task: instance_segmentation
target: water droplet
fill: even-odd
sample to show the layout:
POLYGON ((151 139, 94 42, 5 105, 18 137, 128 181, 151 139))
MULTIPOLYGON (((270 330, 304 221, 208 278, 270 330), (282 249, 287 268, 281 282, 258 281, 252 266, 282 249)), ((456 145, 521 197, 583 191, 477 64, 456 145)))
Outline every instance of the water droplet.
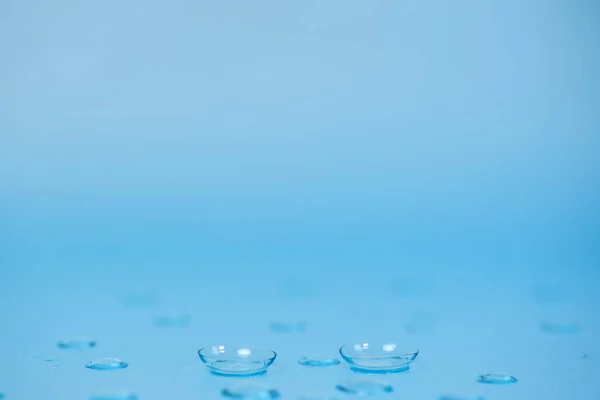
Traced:
POLYGON ((393 392, 393 387, 388 383, 384 381, 362 378, 358 379, 351 379, 343 382, 337 385, 336 389, 344 393, 363 396, 373 396, 381 394, 385 394, 393 392))
POLYGON ((116 393, 114 394, 105 394, 95 395, 90 397, 89 400, 138 400, 138 396, 136 394, 132 393, 116 393))
POLYGON ((190 326, 191 318, 188 314, 182 314, 180 315, 173 315, 167 316, 169 315, 155 317, 155 324, 160 327, 165 327, 178 328, 190 326))
POLYGON ((4 393, 0 393, 0 400, 4 399, 5 397, 4 393))
POLYGON ((517 379, 514 377, 506 374, 500 373, 488 373, 477 376, 476 381, 480 383, 491 384, 501 385, 506 384, 513 384, 517 382, 517 379))
POLYGON ((122 299, 123 304, 127 307, 144 309, 149 308, 153 306, 157 303, 157 294, 150 292, 141 292, 137 293, 130 293, 123 296, 122 299))
POLYGON ((340 360, 334 357, 317 355, 312 355, 310 356, 306 356, 297 361, 298 363, 304 366, 317 367, 323 367, 339 365, 341 363, 340 360))
POLYGON ((36 356, 33 358, 42 362, 49 363, 54 363, 56 364, 60 362, 60 358, 58 357, 44 357, 36 356))
POLYGON ((57 347, 61 349, 70 350, 83 350, 95 348, 98 343, 94 340, 83 338, 79 338, 77 339, 62 340, 57 343, 57 347))
POLYGON ((272 400, 280 397, 280 393, 275 389, 269 386, 251 383, 242 383, 244 384, 233 385, 222 390, 221 393, 224 397, 235 399, 254 400, 272 400))
POLYGON ((101 358, 90 362, 85 365, 86 368, 93 370, 105 371, 108 370, 115 370, 127 368, 129 365, 128 363, 119 359, 113 358, 101 358))
POLYGON ((568 335, 580 333, 581 329, 579 325, 574 323, 560 324, 548 322, 541 322, 540 325, 540 330, 545 333, 549 334, 560 335, 568 335))
POLYGON ((473 396, 453 395, 441 395, 443 396, 439 396, 437 400, 485 400, 483 397, 479 396, 473 396))
POLYGON ((307 323, 303 321, 286 322, 278 321, 270 323, 270 330, 275 333, 301 333, 305 331, 307 327, 307 323))
POLYGON ((300 297, 304 298, 318 295, 319 291, 313 282, 306 280, 292 279, 282 281, 279 288, 283 296, 290 297, 300 297))

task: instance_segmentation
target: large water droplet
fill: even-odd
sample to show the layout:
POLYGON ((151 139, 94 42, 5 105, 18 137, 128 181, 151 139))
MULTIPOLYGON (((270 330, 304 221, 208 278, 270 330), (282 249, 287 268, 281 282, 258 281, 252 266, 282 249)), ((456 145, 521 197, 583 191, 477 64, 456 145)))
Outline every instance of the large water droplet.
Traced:
POLYGON ((355 395, 366 396, 372 396, 389 393, 393 392, 393 387, 388 383, 384 381, 364 378, 357 379, 351 379, 338 384, 335 388, 342 392, 355 395))
POLYGON ((90 362, 85 365, 86 368, 93 370, 104 371, 111 370, 115 370, 127 368, 129 365, 128 363, 119 359, 113 358, 101 358, 90 362))
POLYGON ((114 394, 105 394, 95 395, 90 397, 89 400, 138 400, 138 396, 136 394, 132 393, 116 393, 114 394))
POLYGON ((98 343, 94 340, 86 338, 78 338, 76 339, 62 340, 58 341, 57 346, 58 348, 68 350, 83 350, 95 348, 98 343))
POLYGON ((252 383, 243 383, 224 388, 221 392, 222 396, 234 399, 255 400, 272 400, 280 397, 280 393, 275 389, 269 386, 252 383))
POLYGON ((270 330, 275 333, 300 333, 306 331, 307 323, 303 321, 277 321, 270 324, 270 330))
POLYGON ((540 330, 545 333, 549 334, 560 335, 568 335, 580 333, 581 328, 578 324, 572 323, 563 323, 541 322, 540 325, 540 330))
POLYGON ((159 316, 155 317, 155 324, 160 327, 166 327, 177 328, 186 327, 190 325, 191 319, 190 315, 184 314, 178 315, 167 315, 159 316))
POLYGON ((477 382, 487 384, 494 384, 498 385, 509 384, 513 384, 517 382, 517 379, 514 377, 506 374, 500 373, 487 373, 478 376, 476 380, 477 382))
POLYGON ((309 356, 306 356, 297 361, 298 363, 304 366, 317 367, 325 367, 338 365, 341 363, 340 360, 334 357, 317 355, 313 355, 309 356))

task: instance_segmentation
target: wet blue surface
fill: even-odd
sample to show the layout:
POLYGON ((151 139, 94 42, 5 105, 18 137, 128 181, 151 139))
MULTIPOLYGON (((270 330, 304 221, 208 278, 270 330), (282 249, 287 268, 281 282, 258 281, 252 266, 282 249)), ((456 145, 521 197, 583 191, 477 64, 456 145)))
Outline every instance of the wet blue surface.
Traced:
POLYGON ((258 2, 5 0, 0 3, 0 179, 0 391, 8 399, 81 400, 100 393, 134 393, 141 399, 217 399, 237 378, 213 376, 197 357, 199 348, 216 345, 252 345, 275 350, 278 358, 265 375, 246 379, 271 385, 285 398, 337 398, 336 384, 360 375, 344 363, 330 368, 306 368, 296 361, 309 354, 333 354, 345 343, 390 342, 421 352, 408 371, 386 376, 399 399, 431 399, 454 393, 499 400, 599 399, 600 282, 600 160, 599 5, 593 1, 504 0, 452 2, 439 0, 258 2), (84 368, 88 361, 114 356, 131 364, 127 369, 105 372, 84 368), (499 371, 519 378, 513 385, 484 385, 475 381, 478 374, 499 371), (61 350, 58 341, 89 337, 97 344, 61 350), (60 359, 59 366, 35 358, 60 359), (272 322, 285 322, 273 332, 272 322))

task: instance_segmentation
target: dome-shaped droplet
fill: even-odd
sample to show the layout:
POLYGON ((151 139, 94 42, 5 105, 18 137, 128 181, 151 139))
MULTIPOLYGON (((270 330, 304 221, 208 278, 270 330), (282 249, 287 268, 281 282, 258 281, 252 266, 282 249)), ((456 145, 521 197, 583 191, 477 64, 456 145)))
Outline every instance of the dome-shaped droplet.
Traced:
POLYGON ((578 324, 574 323, 561 323, 545 322, 541 322, 540 325, 540 330, 544 333, 548 334, 561 335, 567 335, 576 334, 580 332, 581 328, 578 324))
POLYGON ((280 397, 280 393, 275 389, 271 387, 259 384, 251 383, 242 383, 225 388, 220 392, 224 396, 232 399, 255 400, 272 400, 280 397))
POLYGON ((301 333, 307 330, 307 323, 303 321, 275 321, 270 324, 270 330, 275 333, 280 333, 284 334, 293 333, 301 333))
POLYGON ((372 396, 389 393, 393 392, 393 387, 388 383, 384 381, 364 378, 360 378, 356 379, 350 379, 338 384, 335 388, 342 392, 355 395, 366 396, 372 396))
POLYGON ((83 350, 95 348, 98 343, 94 340, 86 338, 78 338, 74 339, 62 340, 58 341, 57 346, 58 348, 68 350, 83 350))
POLYGON ((304 366, 317 367, 325 367, 338 365, 341 363, 339 359, 330 356, 314 355, 306 356, 298 360, 298 363, 304 366))
POLYGON ((85 365, 86 368, 93 370, 105 371, 108 370, 115 370, 127 368, 129 365, 128 363, 119 359, 113 358, 101 358, 96 360, 92 361, 85 365))
POLYGON ((514 377, 506 374, 500 373, 487 373, 478 376, 476 380, 477 382, 487 384, 495 384, 499 385, 508 384, 513 384, 517 382, 517 379, 514 377))
POLYGON ((178 328, 190 326, 191 318, 188 314, 176 314, 174 315, 163 315, 155 317, 155 324, 160 327, 171 328, 178 328))
POLYGON ((132 393, 115 393, 113 394, 105 394, 95 395, 90 397, 89 400, 138 400, 138 396, 136 394, 132 393))

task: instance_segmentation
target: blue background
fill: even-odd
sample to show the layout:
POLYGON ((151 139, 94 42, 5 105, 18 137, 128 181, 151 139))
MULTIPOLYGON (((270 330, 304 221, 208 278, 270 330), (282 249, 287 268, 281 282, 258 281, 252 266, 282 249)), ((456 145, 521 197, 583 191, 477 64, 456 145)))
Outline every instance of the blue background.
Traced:
POLYGON ((198 348, 218 343, 241 343, 272 347, 280 356, 268 375, 257 379, 273 383, 288 398, 334 395, 334 384, 351 374, 344 365, 322 372, 300 367, 295 360, 312 352, 336 352, 340 344, 384 339, 422 350, 412 371, 388 378, 397 390, 390 398, 432 399, 444 393, 483 394, 489 400, 600 398, 599 370, 600 302, 600 156, 599 4, 592 0, 416 1, 127 1, 5 0, 0 3, 0 197, 0 391, 9 399, 86 399, 94 393, 122 389, 137 392, 142 400, 214 398, 231 379, 210 377, 195 355, 198 348), (98 349, 82 353, 60 353, 55 341, 82 335, 98 339, 98 349), (269 333, 268 323, 277 319, 307 319, 310 328, 303 334, 284 336, 269 333), (104 373, 84 369, 85 362, 100 356, 120 357, 132 365, 126 370, 104 373), (192 320, 188 328, 159 329, 151 318, 158 312, 190 313, 192 320), (508 372, 521 380, 516 385, 494 388, 473 382, 479 372, 508 372), (157 293, 156 306, 143 310, 124 307, 122 296, 140 291, 157 293), (581 324, 579 335, 544 335, 537 326, 544 321, 581 324), (56 370, 33 357, 62 357, 56 370), (416 317, 420 328, 412 333, 405 329, 416 317))

